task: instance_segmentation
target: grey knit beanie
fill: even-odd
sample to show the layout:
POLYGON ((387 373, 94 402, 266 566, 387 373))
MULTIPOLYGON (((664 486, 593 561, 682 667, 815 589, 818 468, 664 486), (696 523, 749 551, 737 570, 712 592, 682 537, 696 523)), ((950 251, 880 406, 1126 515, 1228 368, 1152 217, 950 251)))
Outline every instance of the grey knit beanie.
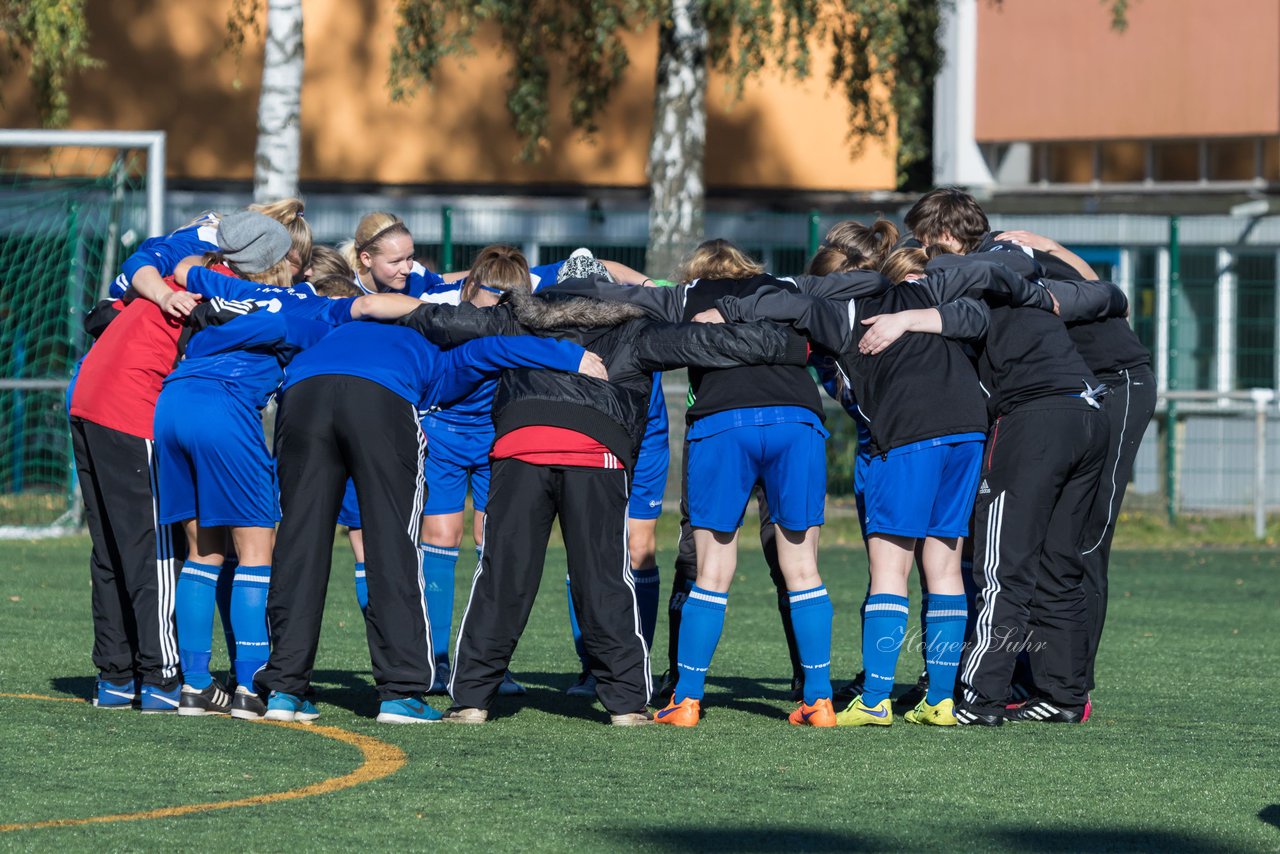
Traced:
POLYGON ((223 217, 219 224, 217 234, 218 245, 225 259, 245 273, 262 273, 286 257, 292 245, 289 233, 281 223, 261 213, 250 211, 242 211, 223 217))
POLYGON ((557 276, 557 283, 570 279, 581 279, 596 275, 610 281, 612 278, 604 264, 594 257, 593 253, 588 249, 584 247, 575 250, 563 264, 560 269, 557 276))

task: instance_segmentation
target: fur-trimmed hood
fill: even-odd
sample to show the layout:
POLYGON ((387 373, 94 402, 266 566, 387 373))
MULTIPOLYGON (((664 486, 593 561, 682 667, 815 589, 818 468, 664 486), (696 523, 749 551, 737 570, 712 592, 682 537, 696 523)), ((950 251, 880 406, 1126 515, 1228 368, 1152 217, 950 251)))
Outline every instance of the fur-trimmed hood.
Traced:
POLYGON ((536 295, 518 291, 508 291, 506 300, 518 321, 527 328, 543 331, 573 328, 610 328, 634 319, 645 317, 646 313, 642 307, 625 303, 611 302, 584 297, 550 292, 536 295))

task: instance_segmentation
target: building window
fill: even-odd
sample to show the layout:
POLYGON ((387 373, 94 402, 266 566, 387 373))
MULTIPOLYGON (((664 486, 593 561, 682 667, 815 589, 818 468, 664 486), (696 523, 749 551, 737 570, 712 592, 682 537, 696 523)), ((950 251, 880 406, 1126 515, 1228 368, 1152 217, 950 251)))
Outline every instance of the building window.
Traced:
POLYGON ((1250 252, 1239 252, 1236 261, 1236 325, 1235 372, 1237 389, 1274 388, 1276 384, 1276 298, 1277 258, 1274 252, 1250 252))
POLYGON ((1140 141, 1115 141, 1100 143, 1100 181, 1108 183, 1137 183, 1145 180, 1147 167, 1146 144, 1140 141))
POLYGON ((1200 159, 1200 144, 1194 141, 1188 142, 1187 141, 1153 143, 1152 176, 1156 182, 1191 182, 1201 180, 1200 159))
POLYGON ((1094 144, 1087 142, 1052 143, 1048 148, 1047 180, 1051 183, 1088 183, 1094 180, 1094 144))
POLYGON ((1207 143, 1208 171, 1207 179, 1211 181, 1246 181, 1254 179, 1257 168, 1257 139, 1230 139, 1228 140, 1212 140, 1207 143))
POLYGON ((1211 389, 1215 387, 1217 358, 1217 293, 1218 285, 1217 250, 1209 248, 1189 248, 1181 251, 1181 286, 1171 295, 1173 324, 1170 329, 1170 372, 1178 389, 1211 389))

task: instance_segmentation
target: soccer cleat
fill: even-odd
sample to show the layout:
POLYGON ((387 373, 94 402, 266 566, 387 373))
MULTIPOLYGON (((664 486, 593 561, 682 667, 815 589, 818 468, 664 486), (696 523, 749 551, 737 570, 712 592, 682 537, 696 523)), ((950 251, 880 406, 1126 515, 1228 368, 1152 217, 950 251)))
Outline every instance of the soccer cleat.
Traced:
POLYGON ((177 685, 167 691, 153 685, 143 684, 141 692, 139 707, 144 714, 162 714, 177 713, 180 703, 181 686, 177 685))
POLYGON ((498 692, 498 696, 521 696, 527 693, 526 688, 516 680, 509 671, 504 673, 503 680, 499 685, 498 692))
POLYGON ((99 679, 96 683, 96 688, 93 703, 95 707, 110 709, 130 709, 137 701, 137 691, 133 682, 115 683, 99 679))
POLYGON ((691 698, 687 698, 678 703, 673 699, 666 707, 658 711, 654 717, 654 722, 681 727, 693 727, 697 725, 700 719, 700 701, 691 698))
POLYGON ((869 707, 864 704, 860 695, 843 711, 834 715, 835 726, 861 726, 865 725, 882 726, 890 726, 893 721, 893 714, 890 701, 886 698, 873 707, 869 707))
POLYGON ((309 700, 295 695, 277 691, 271 691, 266 706, 264 718, 272 721, 309 723, 319 718, 319 713, 315 705, 309 700))
POLYGON ((450 665, 446 662, 441 661, 435 665, 433 681, 426 694, 436 696, 448 695, 449 691, 448 687, 451 675, 450 665))
POLYGON ((1091 697, 1087 695, 1086 698, 1086 702, 1081 719, 1081 723, 1087 722, 1091 716, 1092 712, 1092 706, 1091 697))
POLYGON ((572 697, 581 697, 593 699, 596 697, 596 692, 597 682, 596 677, 588 671, 583 671, 574 684, 565 690, 566 695, 572 697))
POLYGON ((660 686, 653 698, 655 701, 669 703, 673 697, 678 680, 678 675, 671 670, 666 670, 662 675, 660 682, 660 686))
POLYGON ((376 720, 380 723, 411 724, 437 722, 441 720, 443 714, 426 704, 421 698, 410 697, 382 701, 376 720))
POLYGON ((954 710, 954 703, 952 699, 948 698, 941 700, 938 704, 930 705, 926 698, 920 700, 918 704, 904 715, 904 721, 914 724, 937 726, 957 726, 957 721, 954 710))
POLYGON ((834 694, 833 699, 834 703, 846 706, 851 703, 863 692, 865 673, 860 671, 852 681, 837 689, 834 694))
POLYGON ((245 720, 259 720, 263 718, 267 710, 267 706, 259 695, 246 686, 240 685, 236 689, 232 697, 230 709, 230 714, 233 718, 245 720))
POLYGON ((954 709, 954 715, 957 725, 964 726, 974 726, 995 727, 1002 726, 1006 720, 1004 714, 978 712, 962 705, 954 709))
POLYGON ((654 722, 653 716, 646 711, 632 713, 616 714, 610 715, 610 722, 612 726, 625 727, 649 725, 654 722))
POLYGON ((456 724, 477 725, 486 723, 488 719, 488 711, 484 709, 469 707, 453 708, 446 711, 441 718, 443 722, 456 724))
POLYGON ((178 711, 179 716, 226 715, 230 711, 231 695, 214 679, 205 689, 197 689, 188 685, 182 685, 178 711))
POLYGON ((1041 698, 1035 698, 1028 701, 1018 709, 1007 711, 1005 716, 1009 721, 1027 722, 1062 723, 1076 724, 1083 723, 1084 715, 1084 709, 1070 709, 1059 706, 1047 699, 1041 698))
POLYGON ((901 710, 918 708, 919 704, 926 699, 929 685, 929 677, 926 669, 920 676, 915 684, 900 696, 894 700, 895 710, 901 710))
POLYGON ((805 725, 817 727, 833 727, 838 724, 831 699, 820 698, 812 705, 803 703, 789 715, 789 722, 793 725, 801 726, 805 725))

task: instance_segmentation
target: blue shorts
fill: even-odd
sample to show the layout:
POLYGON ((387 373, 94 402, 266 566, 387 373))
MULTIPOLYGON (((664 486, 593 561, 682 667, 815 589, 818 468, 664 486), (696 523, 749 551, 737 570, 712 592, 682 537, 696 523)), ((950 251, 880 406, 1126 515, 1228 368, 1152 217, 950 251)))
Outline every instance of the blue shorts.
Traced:
POLYGON ((427 450, 424 468, 427 493, 422 515, 431 516, 463 512, 469 481, 474 510, 483 513, 486 507, 490 480, 490 462, 489 455, 494 439, 492 428, 468 433, 431 425, 425 418, 422 426, 427 438, 427 450))
POLYGON ((725 532, 735 531, 741 526, 748 500, 757 481, 763 484, 773 522, 788 530, 802 531, 823 524, 826 486, 825 430, 810 423, 787 422, 774 424, 735 427, 689 442, 687 484, 689 518, 693 527, 725 532))
POLYGON ((628 510, 628 518, 647 520, 656 519, 661 516, 670 463, 670 453, 665 434, 661 443, 650 443, 647 436, 641 448, 635 470, 628 510))
POLYGON ((346 484, 337 524, 353 529, 362 529, 362 522, 353 479, 348 478, 346 484))
POLYGON ((943 437, 895 450, 886 457, 873 456, 867 468, 865 488, 866 514, 866 532, 914 538, 930 536, 944 538, 967 536, 979 480, 984 443, 980 440, 946 441, 957 437, 943 437))
POLYGON ((628 518, 650 520, 661 516, 670 463, 669 430, 665 398, 661 383, 661 374, 655 374, 652 389, 645 434, 642 440, 634 473, 628 511, 628 518))
POLYGON ((166 384, 157 402, 154 426, 159 485, 159 523, 168 524, 195 518, 202 527, 274 527, 280 516, 275 464, 267 449, 260 413, 252 406, 234 397, 221 382, 206 380, 185 380, 166 384))

